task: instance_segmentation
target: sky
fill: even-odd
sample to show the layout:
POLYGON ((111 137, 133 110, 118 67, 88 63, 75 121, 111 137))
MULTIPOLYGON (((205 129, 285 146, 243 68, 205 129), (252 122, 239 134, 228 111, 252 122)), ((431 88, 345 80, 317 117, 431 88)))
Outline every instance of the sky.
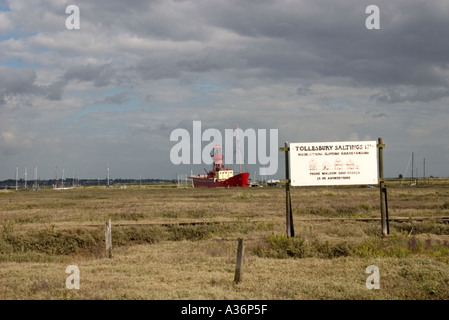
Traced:
MULTIPOLYGON (((59 174, 64 170, 66 177, 105 179, 109 163, 111 178, 157 178, 172 179, 181 174, 200 173, 209 165, 202 164, 174 164, 169 154, 177 142, 169 138, 175 129, 193 130, 194 121, 200 121, 202 130, 213 129, 223 134, 228 129, 278 130, 277 145, 282 148, 284 142, 371 141, 383 137, 385 177, 411 176, 410 158, 414 153, 414 176, 422 176, 425 168, 426 176, 449 176, 449 6, 446 0, 419 1, 415 0, 376 1, 350 0, 154 0, 150 1, 86 0, 0 0, 0 179, 14 179, 17 167, 21 179, 27 167, 29 179, 37 165, 39 178, 52 180, 57 166, 59 174), (379 7, 378 29, 367 28, 366 21, 373 21, 372 11, 365 11, 370 4, 379 7), (65 12, 70 4, 79 7, 79 29, 66 27, 73 24, 73 11, 65 12)), ((277 155, 278 167, 276 173, 265 178, 285 178, 284 153, 271 149, 277 155)), ((243 168, 258 179, 261 163, 245 164, 243 168)))

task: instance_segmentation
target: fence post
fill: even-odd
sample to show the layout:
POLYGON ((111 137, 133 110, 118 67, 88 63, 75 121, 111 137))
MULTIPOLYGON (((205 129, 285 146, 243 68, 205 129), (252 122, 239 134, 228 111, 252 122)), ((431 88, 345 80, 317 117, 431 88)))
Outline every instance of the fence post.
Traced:
POLYGON ((238 245, 236 262, 235 275, 234 281, 235 283, 239 283, 240 282, 242 277, 243 257, 244 248, 243 245, 243 240, 244 239, 240 238, 238 240, 238 245))
POLYGON ((105 222, 105 238, 106 248, 106 252, 109 258, 112 258, 112 244, 111 225, 111 219, 108 220, 110 221, 105 222))

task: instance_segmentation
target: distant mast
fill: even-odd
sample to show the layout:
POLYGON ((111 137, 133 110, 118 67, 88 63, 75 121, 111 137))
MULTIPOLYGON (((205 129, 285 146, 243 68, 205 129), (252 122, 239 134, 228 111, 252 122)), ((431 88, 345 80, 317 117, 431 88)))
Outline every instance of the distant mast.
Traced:
POLYGON ((107 188, 109 188, 109 182, 110 176, 109 171, 110 173, 109 162, 107 165, 107 188))
POLYGON ((58 168, 56 165, 55 172, 55 177, 54 188, 57 188, 58 186, 58 168))
POLYGON ((423 178, 427 177, 426 176, 425 169, 425 157, 423 160, 423 178))
POLYGON ((35 166, 34 170, 34 174, 33 179, 34 177, 34 184, 33 188, 36 190, 40 189, 39 188, 38 184, 37 171, 37 166, 35 166))
POLYGON ((18 189, 18 167, 16 167, 16 192, 18 189))
POLYGON ((62 188, 64 188, 64 170, 63 168, 61 182, 62 188))

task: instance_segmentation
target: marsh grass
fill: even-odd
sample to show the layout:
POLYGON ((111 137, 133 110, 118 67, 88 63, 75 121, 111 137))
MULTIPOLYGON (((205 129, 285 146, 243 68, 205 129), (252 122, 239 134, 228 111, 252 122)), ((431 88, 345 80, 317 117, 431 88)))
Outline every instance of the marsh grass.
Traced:
POLYGON ((449 299, 449 225, 441 221, 415 221, 412 217, 433 216, 449 216, 449 186, 439 180, 436 184, 413 188, 393 184, 389 192, 390 216, 411 217, 404 222, 390 222, 390 236, 382 237, 379 221, 328 221, 300 220, 310 218, 336 218, 379 217, 379 190, 356 187, 328 188, 292 188, 292 202, 296 237, 285 237, 285 188, 208 189, 144 188, 111 189, 90 188, 61 191, 45 190, 37 192, 1 192, 0 200, 0 298, 7 299, 449 299), (82 270, 82 290, 72 291, 65 289, 65 266, 76 263, 82 270), (237 285, 233 283, 237 238, 245 238, 245 255, 243 281, 237 285), (381 269, 381 290, 367 290, 365 267, 376 264, 381 269), (112 220, 114 259, 107 259, 104 246, 104 221, 112 220))

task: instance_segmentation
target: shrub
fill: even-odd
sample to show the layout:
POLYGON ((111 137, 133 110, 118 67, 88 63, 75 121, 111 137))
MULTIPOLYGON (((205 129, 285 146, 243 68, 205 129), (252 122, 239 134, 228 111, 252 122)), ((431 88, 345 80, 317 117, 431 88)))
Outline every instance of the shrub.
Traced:
POLYGON ((270 235, 267 239, 263 244, 258 246, 255 250, 255 254, 264 257, 277 258, 282 259, 290 257, 297 258, 301 258, 305 257, 307 249, 306 241, 301 237, 288 237, 285 235, 270 235))
POLYGON ((314 255, 324 258, 328 258, 330 259, 345 256, 349 256, 352 250, 351 245, 347 242, 330 243, 329 241, 322 242, 316 241, 313 244, 314 255))

